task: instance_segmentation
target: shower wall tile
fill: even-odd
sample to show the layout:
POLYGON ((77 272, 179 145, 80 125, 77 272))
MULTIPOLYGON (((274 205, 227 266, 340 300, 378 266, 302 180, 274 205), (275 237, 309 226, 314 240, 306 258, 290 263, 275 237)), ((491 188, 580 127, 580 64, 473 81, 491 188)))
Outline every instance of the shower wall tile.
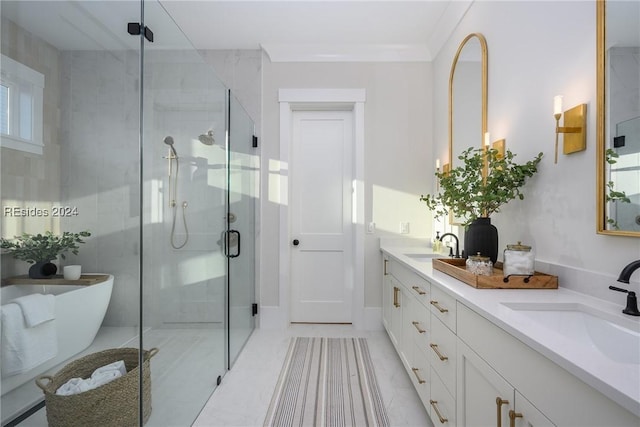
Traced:
POLYGON ((139 278, 138 247, 130 243, 131 236, 137 239, 139 204, 131 205, 131 189, 139 186, 137 176, 139 119, 137 87, 137 77, 130 72, 138 68, 127 61, 139 61, 138 56, 123 52, 74 51, 63 53, 62 90, 66 105, 61 115, 62 133, 65 137, 62 160, 63 167, 62 186, 65 202, 78 207, 81 217, 77 223, 92 231, 92 236, 77 258, 84 270, 115 275, 113 292, 104 324, 111 326, 137 325, 139 297, 139 278), (132 215, 136 220, 133 226, 126 222, 132 215))
POLYGON ((244 107, 254 123, 256 128, 256 135, 260 136, 261 122, 262 58, 261 50, 201 50, 200 52, 207 63, 213 67, 216 73, 212 75, 212 81, 219 79, 228 87, 244 107))

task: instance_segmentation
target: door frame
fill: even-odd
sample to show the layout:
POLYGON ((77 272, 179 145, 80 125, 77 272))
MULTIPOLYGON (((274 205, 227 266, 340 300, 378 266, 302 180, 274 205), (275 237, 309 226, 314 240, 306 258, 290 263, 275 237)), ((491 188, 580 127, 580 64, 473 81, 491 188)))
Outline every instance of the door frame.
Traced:
POLYGON ((291 285, 290 281, 291 237, 289 211, 290 189, 288 184, 289 172, 288 167, 291 155, 292 121, 294 111, 305 110, 335 110, 352 111, 354 132, 353 147, 353 176, 352 217, 354 222, 352 232, 353 246, 351 263, 353 267, 352 324, 357 329, 365 329, 364 308, 364 241, 365 237, 364 220, 364 103, 366 99, 366 89, 279 89, 280 119, 280 162, 281 166, 280 199, 279 286, 279 316, 281 326, 285 328, 290 324, 291 285))

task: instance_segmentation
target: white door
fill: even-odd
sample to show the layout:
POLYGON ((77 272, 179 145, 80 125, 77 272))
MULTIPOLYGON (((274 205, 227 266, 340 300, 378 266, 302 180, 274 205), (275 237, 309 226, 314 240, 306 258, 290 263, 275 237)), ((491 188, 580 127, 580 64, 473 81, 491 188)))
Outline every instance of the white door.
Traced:
POLYGON ((352 237, 353 120, 352 111, 294 111, 292 117, 292 127, 290 173, 291 195, 290 203, 291 251, 291 322, 330 323, 352 323, 352 298, 354 269, 352 263, 352 237))

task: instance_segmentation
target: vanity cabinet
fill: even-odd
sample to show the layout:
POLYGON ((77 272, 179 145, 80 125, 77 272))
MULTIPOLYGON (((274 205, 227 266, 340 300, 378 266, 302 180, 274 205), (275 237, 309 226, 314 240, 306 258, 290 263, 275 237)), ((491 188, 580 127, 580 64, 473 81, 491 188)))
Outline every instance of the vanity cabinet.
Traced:
POLYGON ((422 402, 435 425, 455 426, 456 347, 455 326, 455 299, 439 290, 434 294, 430 283, 398 262, 384 257, 383 296, 383 323, 422 402))
POLYGON ((476 417, 485 417, 492 410, 496 413, 496 397, 502 397, 507 392, 513 399, 503 407, 502 416, 503 425, 523 426, 536 426, 627 427, 640 425, 637 417, 572 374, 494 324, 459 301, 457 305, 458 348, 460 356, 458 370, 458 416, 468 421, 463 425, 496 425, 496 419, 490 424, 475 423, 476 417), (481 402, 482 409, 475 408, 476 402, 481 402), (509 393, 505 383, 514 391, 509 393), (496 394, 488 397, 484 393, 496 394), (514 418, 512 425, 510 416, 514 418))
POLYGON ((496 371, 463 342, 458 339, 457 390, 457 419, 460 425, 469 426, 495 426, 507 425, 512 426, 545 427, 556 426, 545 415, 536 408, 496 371))
POLYGON ((430 416, 434 426, 496 426, 523 427, 569 426, 594 427, 627 427, 640 425, 638 417, 467 306, 465 300, 456 298, 436 284, 431 283, 408 267, 385 254, 383 284, 383 323, 422 402, 430 416))

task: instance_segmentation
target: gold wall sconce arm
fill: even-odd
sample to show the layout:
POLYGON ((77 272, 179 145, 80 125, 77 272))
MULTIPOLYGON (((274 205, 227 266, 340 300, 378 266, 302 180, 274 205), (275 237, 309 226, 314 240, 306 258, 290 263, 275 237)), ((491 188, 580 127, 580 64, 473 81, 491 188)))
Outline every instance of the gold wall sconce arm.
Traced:
POLYGON ((556 123, 555 152, 554 163, 557 163, 558 155, 558 146, 559 134, 564 134, 563 154, 566 155, 585 150, 586 148, 586 104, 580 104, 562 113, 562 104, 561 97, 557 96, 554 99, 554 116, 556 123), (560 126, 560 120, 564 114, 564 126, 560 126))

